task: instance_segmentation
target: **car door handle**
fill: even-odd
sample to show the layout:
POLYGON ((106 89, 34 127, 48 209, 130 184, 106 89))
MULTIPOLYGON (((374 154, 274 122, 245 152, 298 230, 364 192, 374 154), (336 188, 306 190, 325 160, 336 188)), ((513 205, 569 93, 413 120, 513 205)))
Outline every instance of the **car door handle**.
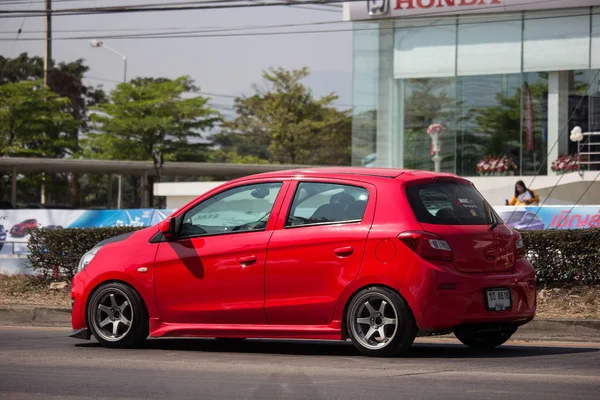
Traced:
POLYGON ((345 247, 343 247, 335 249, 334 252, 337 256, 342 257, 346 257, 350 256, 353 252, 354 251, 353 247, 349 246, 345 247))
POLYGON ((254 255, 250 256, 240 257, 238 260, 241 265, 246 266, 254 264, 258 258, 254 255))

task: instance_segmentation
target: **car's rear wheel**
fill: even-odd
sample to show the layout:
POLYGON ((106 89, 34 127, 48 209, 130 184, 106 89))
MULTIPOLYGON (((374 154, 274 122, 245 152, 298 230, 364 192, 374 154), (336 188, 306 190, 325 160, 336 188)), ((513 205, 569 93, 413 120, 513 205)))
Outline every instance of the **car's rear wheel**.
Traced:
POLYGON ((346 324, 350 338, 359 351, 368 356, 391 356, 398 355, 406 351, 412 344, 416 336, 417 328, 414 318, 408 306, 402 297, 392 290, 382 287, 370 287, 361 291, 353 298, 348 307, 346 318, 346 324))
POLYGON ((91 332, 102 345, 108 347, 120 347, 125 348, 138 346, 144 342, 149 332, 149 321, 148 314, 139 294, 129 286, 114 282, 102 286, 94 292, 88 304, 87 317, 91 332))
POLYGON ((517 327, 505 327, 492 330, 481 330, 476 327, 459 327, 454 330, 454 333, 458 340, 467 346, 476 349, 482 350, 495 348, 507 342, 516 331, 517 327))

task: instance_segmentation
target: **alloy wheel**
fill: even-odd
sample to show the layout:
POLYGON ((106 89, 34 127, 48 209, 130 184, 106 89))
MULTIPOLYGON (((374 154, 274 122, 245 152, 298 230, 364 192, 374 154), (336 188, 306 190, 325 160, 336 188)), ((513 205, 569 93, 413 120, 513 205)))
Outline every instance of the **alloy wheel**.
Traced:
POLYGON ((393 340, 397 333, 398 329, 398 313, 391 300, 386 296, 381 293, 373 292, 364 295, 356 302, 351 313, 351 328, 353 335, 360 344, 366 348, 373 350, 381 349, 385 347, 393 340))
POLYGON ((131 301, 127 294, 116 288, 105 289, 98 297, 94 305, 94 314, 93 318, 94 332, 101 336, 104 340, 112 342, 118 341, 128 334, 133 324, 134 315, 131 301))

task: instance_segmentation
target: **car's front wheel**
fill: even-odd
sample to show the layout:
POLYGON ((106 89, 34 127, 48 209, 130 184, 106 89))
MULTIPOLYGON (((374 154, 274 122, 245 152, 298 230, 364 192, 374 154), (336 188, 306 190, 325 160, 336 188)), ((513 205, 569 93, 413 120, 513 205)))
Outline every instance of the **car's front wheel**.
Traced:
POLYGON ((102 345, 108 347, 120 347, 125 348, 138 346, 144 342, 149 332, 149 321, 148 314, 139 294, 129 286, 116 282, 112 282, 99 287, 92 295, 88 304, 87 313, 87 319, 91 332, 102 345))
POLYGON ((495 348, 507 342, 516 331, 517 327, 510 327, 500 328, 493 330, 481 330, 476 327, 459 327, 454 330, 454 333, 458 340, 467 346, 476 349, 482 350, 495 348))
POLYGON ((402 297, 392 290, 382 287, 370 287, 359 292, 352 300, 348 307, 346 318, 346 324, 350 338, 359 351, 368 356, 394 356, 403 353, 412 345, 417 333, 417 326, 409 307, 402 297))

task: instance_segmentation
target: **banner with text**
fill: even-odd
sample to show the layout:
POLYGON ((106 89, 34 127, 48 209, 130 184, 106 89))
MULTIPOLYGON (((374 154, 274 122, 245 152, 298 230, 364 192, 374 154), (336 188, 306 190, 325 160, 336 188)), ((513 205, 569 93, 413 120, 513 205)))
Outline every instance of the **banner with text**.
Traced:
MULTIPOLYGON (((0 210, 0 253, 6 242, 26 243, 29 236, 29 231, 38 228, 55 229, 124 226, 144 227, 153 226, 171 214, 173 210, 160 209, 96 210, 58 210, 36 209, 19 209, 15 210, 0 210)), ((499 206, 494 208, 503 220, 514 229, 527 230, 556 229, 578 229, 596 227, 600 227, 600 206, 527 206, 521 207, 499 206)))

